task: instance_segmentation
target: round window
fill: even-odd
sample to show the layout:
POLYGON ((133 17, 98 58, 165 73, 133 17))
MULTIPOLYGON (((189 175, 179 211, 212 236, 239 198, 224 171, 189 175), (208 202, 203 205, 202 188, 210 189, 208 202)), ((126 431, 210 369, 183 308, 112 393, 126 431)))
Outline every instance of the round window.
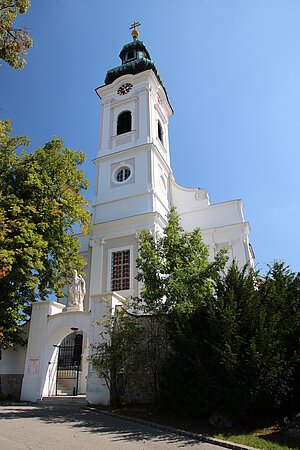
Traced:
POLYGON ((123 167, 117 170, 116 175, 115 175, 117 182, 123 182, 127 180, 130 176, 131 174, 131 170, 127 167, 123 167))

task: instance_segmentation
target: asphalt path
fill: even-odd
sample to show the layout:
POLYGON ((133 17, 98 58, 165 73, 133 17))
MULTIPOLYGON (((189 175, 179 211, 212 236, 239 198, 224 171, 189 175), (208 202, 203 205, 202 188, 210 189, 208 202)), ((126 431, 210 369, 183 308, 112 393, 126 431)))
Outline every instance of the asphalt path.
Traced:
POLYGON ((198 450, 223 450, 224 448, 219 446, 201 442, 174 434, 161 431, 132 422, 108 416, 79 405, 46 405, 20 405, 16 406, 0 406, 0 450, 66 450, 70 449, 127 450, 189 449, 198 450))

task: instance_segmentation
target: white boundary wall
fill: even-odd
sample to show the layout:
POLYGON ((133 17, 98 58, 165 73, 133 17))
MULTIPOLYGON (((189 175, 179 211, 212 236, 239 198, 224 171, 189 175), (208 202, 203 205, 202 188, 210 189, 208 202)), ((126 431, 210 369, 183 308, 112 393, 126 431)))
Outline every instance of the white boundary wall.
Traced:
MULTIPOLYGON (((56 377, 57 347, 66 336, 72 332, 73 327, 82 331, 87 338, 87 340, 90 345, 88 354, 83 355, 86 357, 91 354, 91 347, 95 344, 100 341, 100 333, 102 330, 101 322, 106 315, 114 311, 115 306, 118 305, 123 298, 119 295, 115 293, 105 294, 91 298, 90 312, 82 312, 78 311, 74 312, 62 311, 66 306, 52 301, 38 302, 33 304, 26 358, 24 375, 22 387, 21 400, 35 402, 45 397, 54 396, 56 391, 56 377)), ((97 404, 108 405, 110 401, 109 391, 104 381, 99 379, 96 373, 93 369, 91 363, 88 363, 87 382, 87 401, 91 404, 97 404)))

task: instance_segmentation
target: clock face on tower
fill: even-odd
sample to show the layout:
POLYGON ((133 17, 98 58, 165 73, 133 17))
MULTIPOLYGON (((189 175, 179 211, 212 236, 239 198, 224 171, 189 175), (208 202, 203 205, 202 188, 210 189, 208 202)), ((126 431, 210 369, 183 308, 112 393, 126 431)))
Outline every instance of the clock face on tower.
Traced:
POLYGON ((126 94, 132 89, 133 85, 129 83, 128 83, 121 85, 117 91, 118 94, 120 95, 124 95, 126 94))

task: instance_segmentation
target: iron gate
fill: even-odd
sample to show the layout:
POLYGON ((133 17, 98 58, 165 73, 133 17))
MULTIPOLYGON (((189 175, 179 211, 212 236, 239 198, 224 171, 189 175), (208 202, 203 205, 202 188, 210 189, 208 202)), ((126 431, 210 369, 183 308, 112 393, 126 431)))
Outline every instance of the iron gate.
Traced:
POLYGON ((62 343, 59 347, 58 360, 57 366, 56 389, 56 394, 57 396, 58 383, 63 384, 67 390, 71 391, 71 395, 75 396, 78 394, 79 378, 80 374, 82 370, 81 360, 82 350, 82 334, 77 334, 75 338, 64 339, 62 343))

